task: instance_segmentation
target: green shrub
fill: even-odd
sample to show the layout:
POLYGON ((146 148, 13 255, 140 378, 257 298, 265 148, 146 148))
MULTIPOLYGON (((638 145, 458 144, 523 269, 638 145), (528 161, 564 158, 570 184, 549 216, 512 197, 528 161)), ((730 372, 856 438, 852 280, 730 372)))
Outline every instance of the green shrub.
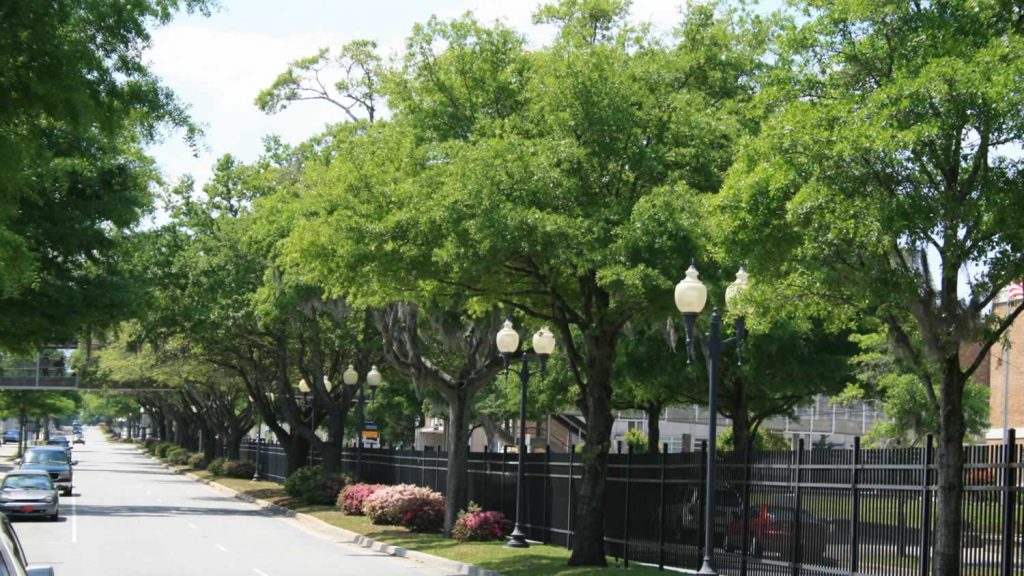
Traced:
POLYGON ((170 442, 160 442, 154 449, 154 455, 160 458, 164 458, 169 450, 179 447, 175 444, 170 442))
POLYGON ((203 465, 204 455, 200 453, 195 453, 190 456, 187 463, 190 468, 195 469, 202 469, 203 465))
POLYGON ((207 467, 207 471, 216 476, 220 476, 224 474, 224 464, 228 461, 224 458, 216 458, 210 462, 207 467))
POLYGON ((177 465, 184 465, 188 463, 191 453, 185 449, 178 446, 177 448, 169 450, 166 455, 166 459, 170 464, 177 465))
POLYGON ((648 435, 641 430, 634 428, 626 431, 623 438, 628 446, 629 452, 633 454, 645 454, 648 450, 648 435))
POLYGON ((153 453, 156 447, 160 442, 157 438, 149 437, 144 441, 143 446, 146 451, 153 453))
POLYGON ((241 460, 226 460, 222 466, 222 474, 227 477, 247 479, 252 478, 255 472, 255 466, 252 462, 241 460))
POLYGON ((339 474, 324 474, 320 466, 307 466, 298 469, 284 481, 284 488, 289 495, 302 500, 308 504, 334 504, 337 500, 338 495, 347 482, 347 478, 339 474))

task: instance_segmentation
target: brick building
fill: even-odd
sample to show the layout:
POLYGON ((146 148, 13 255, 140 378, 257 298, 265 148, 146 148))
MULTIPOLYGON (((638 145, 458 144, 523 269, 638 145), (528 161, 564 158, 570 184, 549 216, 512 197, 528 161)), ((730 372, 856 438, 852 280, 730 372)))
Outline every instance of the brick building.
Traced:
MULTIPOLYGON (((1008 349, 998 343, 991 349, 985 363, 981 366, 975 378, 977 382, 988 385, 990 389, 990 426, 985 439, 991 443, 998 443, 1004 438, 1004 425, 1024 432, 1024 320, 1018 319, 1008 330, 1008 349)), ((1000 317, 1005 317, 1008 312, 1008 291, 1004 290, 993 302, 993 312, 1000 317)), ((1010 302, 1010 310, 1023 304, 1021 299, 1015 299, 1010 302)), ((1023 435, 1019 431, 1018 439, 1023 435)))

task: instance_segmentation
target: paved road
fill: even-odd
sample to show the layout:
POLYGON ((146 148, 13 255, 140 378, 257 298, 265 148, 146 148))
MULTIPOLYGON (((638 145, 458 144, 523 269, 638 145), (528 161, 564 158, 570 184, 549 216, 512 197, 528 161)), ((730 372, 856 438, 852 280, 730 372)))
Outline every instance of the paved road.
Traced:
POLYGON ((331 541, 331 535, 310 529, 295 520, 269 515, 256 507, 222 495, 208 487, 171 473, 130 446, 106 442, 98 430, 86 429, 86 444, 73 449, 76 460, 74 496, 61 498, 60 522, 16 521, 15 526, 30 562, 53 565, 57 576, 340 576, 352 575, 393 576, 441 576, 445 573, 411 560, 388 556, 354 545, 331 541))

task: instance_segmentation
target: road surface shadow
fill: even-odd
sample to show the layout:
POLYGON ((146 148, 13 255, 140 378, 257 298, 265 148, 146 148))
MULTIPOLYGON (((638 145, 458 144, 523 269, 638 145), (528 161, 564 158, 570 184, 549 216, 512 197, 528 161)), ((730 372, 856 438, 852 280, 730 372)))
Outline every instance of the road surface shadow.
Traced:
POLYGON ((102 505, 79 505, 75 509, 76 516, 132 517, 144 516, 157 517, 194 516, 233 516, 256 517, 269 517, 274 515, 259 509, 213 507, 170 506, 150 505, 135 506, 131 505, 108 506, 102 505))

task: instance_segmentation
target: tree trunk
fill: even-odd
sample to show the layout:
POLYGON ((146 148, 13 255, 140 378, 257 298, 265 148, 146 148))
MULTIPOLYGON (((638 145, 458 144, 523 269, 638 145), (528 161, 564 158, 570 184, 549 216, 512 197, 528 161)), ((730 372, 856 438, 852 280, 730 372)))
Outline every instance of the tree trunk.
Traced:
POLYGON ((937 457, 937 497, 935 535, 933 554, 933 576, 959 576, 961 572, 961 537, 962 511, 964 450, 963 445, 966 430, 962 406, 963 378, 960 372, 958 359, 954 357, 945 362, 940 394, 940 421, 937 457))
POLYGON ((300 434, 292 434, 289 443, 290 449, 286 450, 287 460, 287 475, 290 475, 301 467, 308 465, 308 460, 310 445, 308 441, 300 434))
POLYGON ((647 435, 648 441, 648 448, 647 452, 650 454, 656 454, 660 452, 660 418, 663 407, 659 404, 649 404, 646 409, 648 424, 648 431, 647 435))
POLYGON ((321 465, 322 472, 326 474, 331 474, 341 472, 341 455, 343 440, 335 440, 331 441, 323 441, 320 443, 321 465))
POLYGON ((444 527, 445 536, 450 536, 459 511, 467 506, 468 494, 468 480, 467 475, 469 448, 470 401, 464 387, 446 395, 449 405, 447 458, 448 472, 446 482, 446 507, 444 527))
POLYGON ((227 439, 226 454, 228 459, 235 460, 240 460, 240 449, 241 441, 245 433, 240 431, 234 431, 227 439))
POLYGON ((588 434, 582 457, 583 472, 578 493, 573 549, 568 564, 572 566, 607 566, 604 543, 606 478, 608 467, 607 463, 613 419, 611 408, 611 386, 612 366, 615 350, 615 333, 599 332, 585 335, 586 355, 585 369, 587 381, 584 399, 588 434))

